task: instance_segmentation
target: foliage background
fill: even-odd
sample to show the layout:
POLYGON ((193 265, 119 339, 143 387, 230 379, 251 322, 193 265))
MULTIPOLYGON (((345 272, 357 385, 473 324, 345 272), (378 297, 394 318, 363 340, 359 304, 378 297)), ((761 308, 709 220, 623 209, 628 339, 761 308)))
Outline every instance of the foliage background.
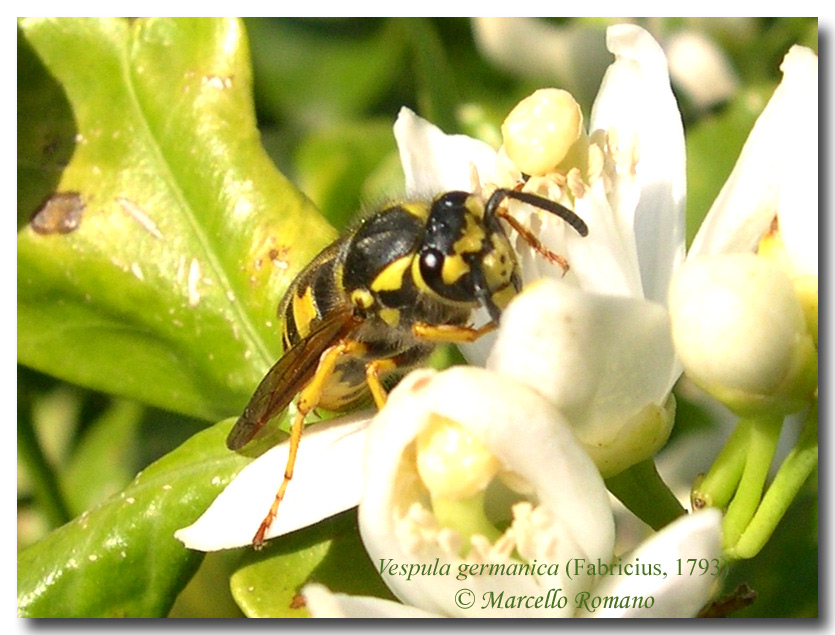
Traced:
MULTIPOLYGON (((247 458, 226 452, 222 439, 262 373, 280 352, 273 307, 293 273, 362 209, 397 194, 402 185, 390 126, 404 104, 450 132, 463 132, 496 143, 500 119, 520 99, 542 85, 571 89, 587 115, 609 57, 604 45, 606 18, 548 20, 577 54, 565 63, 518 72, 492 64, 476 45, 469 19, 259 19, 241 21, 215 20, 20 19, 18 26, 18 606, 20 614, 64 617, 110 615, 200 617, 300 614, 291 604, 297 586, 309 577, 340 591, 388 596, 359 545, 351 511, 257 553, 244 549, 205 556, 186 552, 170 534, 192 521, 247 458), (85 203, 79 230, 65 234, 36 235, 27 223, 44 200, 55 191, 79 191, 85 203), (266 598, 247 591, 264 581, 274 591, 266 598)), ((731 98, 704 109, 676 84, 687 133, 689 238, 727 176, 750 128, 779 79, 779 61, 793 42, 817 49, 817 19, 656 19, 640 22, 662 42, 685 29, 708 37, 724 50, 740 83, 731 98)), ((762 554, 732 568, 726 587, 746 581, 760 593, 759 600, 737 616, 817 616, 817 485, 812 478, 762 554)), ((719 424, 684 393, 673 442, 680 443, 719 424)))

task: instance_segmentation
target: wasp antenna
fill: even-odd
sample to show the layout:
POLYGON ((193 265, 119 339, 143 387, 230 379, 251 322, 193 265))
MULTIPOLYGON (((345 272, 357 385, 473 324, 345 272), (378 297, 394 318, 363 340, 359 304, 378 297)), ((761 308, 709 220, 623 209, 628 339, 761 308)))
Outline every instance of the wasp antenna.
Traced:
POLYGON ((501 188, 496 190, 491 196, 486 205, 485 214, 495 214, 499 204, 506 198, 511 198, 537 207, 560 217, 580 235, 584 237, 588 235, 588 226, 577 214, 563 205, 541 196, 527 192, 501 188))

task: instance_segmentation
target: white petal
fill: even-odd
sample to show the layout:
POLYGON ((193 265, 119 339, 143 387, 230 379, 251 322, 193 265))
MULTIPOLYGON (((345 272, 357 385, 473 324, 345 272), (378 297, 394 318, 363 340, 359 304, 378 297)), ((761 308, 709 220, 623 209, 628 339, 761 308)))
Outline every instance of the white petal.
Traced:
POLYGON ((796 113, 791 132, 792 154, 786 158, 778 205, 780 232, 795 274, 818 275, 818 67, 817 58, 809 48, 795 46, 787 54, 781 67, 784 74, 782 88, 786 101, 791 100, 791 109, 796 113))
POLYGON ((646 541, 620 564, 647 565, 659 564, 663 575, 614 575, 607 578, 594 590, 594 594, 603 597, 609 596, 654 598, 654 605, 649 608, 621 609, 603 609, 594 613, 594 617, 648 617, 657 618, 694 617, 710 598, 711 589, 723 572, 721 568, 724 562, 721 558, 721 513, 716 509, 706 509, 678 519, 646 541), (690 559, 696 559, 696 570, 690 575, 690 559), (709 567, 705 575, 699 567, 703 562, 709 567), (680 560, 682 576, 677 569, 680 560))
POLYGON ((641 299, 599 295, 583 292, 565 283, 551 279, 544 279, 531 285, 509 305, 503 316, 499 337, 488 361, 488 368, 509 376, 536 389, 565 414, 579 438, 593 454, 598 467, 608 476, 652 455, 667 440, 672 422, 665 417, 669 393, 680 372, 672 344, 668 314, 661 305, 641 299))
POLYGON ((405 175, 407 197, 431 197, 442 192, 454 190, 470 191, 474 188, 471 179, 471 170, 474 165, 479 174, 492 175, 495 167, 496 153, 487 143, 462 135, 448 135, 404 106, 400 111, 394 126, 394 131, 405 175))
MULTIPOLYGON (((462 424, 485 443, 489 450, 508 468, 531 484, 541 505, 554 513, 543 532, 554 536, 554 541, 540 544, 546 555, 538 559, 562 563, 569 557, 610 558, 614 535, 613 519, 606 492, 598 472, 565 424, 560 424, 560 415, 534 391, 487 371, 472 367, 454 367, 440 374, 427 369, 411 372, 391 393, 388 403, 371 424, 366 457, 367 479, 359 514, 362 539, 375 565, 391 558, 395 563, 434 563, 436 558, 451 563, 452 575, 417 576, 408 581, 406 576, 384 575, 388 587, 403 601, 429 611, 464 616, 474 614, 455 606, 455 593, 465 585, 481 603, 485 593, 505 591, 507 595, 544 593, 552 586, 580 590, 588 581, 566 580, 562 568, 559 576, 472 576, 463 581, 456 579, 457 566, 462 562, 457 554, 423 541, 409 547, 397 535, 397 514, 404 514, 416 494, 412 494, 414 469, 408 470, 407 448, 434 412, 462 424)), ((493 610, 478 610, 477 615, 543 615, 543 609, 493 610)), ((561 615, 566 611, 555 610, 546 614, 561 615)), ((463 561, 472 563, 472 553, 463 561)))
MULTIPOLYGON (((604 189, 603 180, 597 180, 582 198, 575 199, 575 212, 586 220, 589 227, 589 235, 585 237, 568 235, 566 254, 571 266, 570 273, 574 275, 581 289, 594 293, 642 298, 644 294, 636 243, 631 226, 623 225, 623 218, 612 210, 604 189)), ((545 244, 551 244, 548 234, 544 232, 542 238, 545 244)), ((619 208, 627 204, 624 200, 619 208)))
MULTIPOLYGON (((332 420, 314 425, 302 435, 296 462, 294 477, 287 489, 278 514, 266 537, 271 538, 308 526, 358 504, 362 490, 362 457, 369 417, 367 413, 332 420)), ((202 551, 212 551, 248 545, 269 509, 281 482, 288 454, 289 442, 284 442, 268 451, 244 468, 195 523, 174 533, 189 548, 202 551)))
POLYGON ((780 228, 788 222, 788 243, 795 245, 791 250, 806 269, 817 271, 817 59, 807 48, 795 47, 786 57, 783 79, 755 124, 743 147, 739 159, 695 237, 689 253, 693 255, 741 252, 752 252, 769 228, 776 213, 780 210, 780 228), (799 223, 797 233, 792 226, 793 222, 799 223))
POLYGON ((333 593, 321 584, 308 584, 302 590, 302 594, 305 598, 306 606, 314 618, 424 618, 441 617, 410 606, 379 598, 364 596, 350 596, 345 594, 333 593))
POLYGON ((617 57, 607 71, 593 108, 590 123, 590 131, 616 129, 620 148, 623 152, 635 152, 639 158, 635 171, 641 194, 632 218, 629 205, 618 211, 626 216, 623 222, 634 230, 645 297, 663 303, 671 273, 684 256, 684 209, 686 184, 684 134, 679 110, 671 89, 665 56, 660 46, 647 32, 637 26, 624 24, 610 27, 607 32, 607 46, 617 57))

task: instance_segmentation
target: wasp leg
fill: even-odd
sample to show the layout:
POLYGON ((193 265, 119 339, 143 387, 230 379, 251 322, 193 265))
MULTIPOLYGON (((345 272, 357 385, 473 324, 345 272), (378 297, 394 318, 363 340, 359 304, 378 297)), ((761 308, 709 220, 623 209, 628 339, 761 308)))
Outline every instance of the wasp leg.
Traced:
POLYGON ((371 360, 366 365, 366 382, 378 408, 382 409, 387 399, 387 391, 380 378, 380 374, 398 370, 403 372, 425 361, 434 346, 427 343, 420 343, 389 357, 385 357, 371 360))
POLYGON ((549 250, 535 237, 531 231, 505 210, 499 209, 496 213, 497 216, 503 219, 538 253, 551 262, 560 266, 563 271, 563 276, 567 273, 570 267, 567 261, 561 256, 549 250))
POLYGON ((428 341, 441 342, 473 342, 485 334, 497 328, 497 322, 490 322, 478 328, 449 324, 431 324, 423 322, 415 322, 412 326, 412 332, 415 336, 428 341))
POLYGON ((304 421, 308 413, 315 408, 321 397, 326 383, 333 373, 338 359, 344 355, 359 354, 365 351, 365 345, 354 340, 344 339, 324 351, 320 357, 316 372, 310 382, 301 390, 297 403, 297 410, 290 431, 289 451, 282 482, 276 494, 268 513, 262 521, 252 541, 254 547, 259 550, 263 545, 266 533, 277 515, 279 506, 285 494, 288 485, 293 476, 295 462, 301 437, 304 421))
POLYGON ((399 367, 397 357, 375 359, 366 364, 366 379, 367 383, 378 409, 380 409, 385 405, 387 398, 387 392, 378 375, 382 373, 395 370, 399 367))

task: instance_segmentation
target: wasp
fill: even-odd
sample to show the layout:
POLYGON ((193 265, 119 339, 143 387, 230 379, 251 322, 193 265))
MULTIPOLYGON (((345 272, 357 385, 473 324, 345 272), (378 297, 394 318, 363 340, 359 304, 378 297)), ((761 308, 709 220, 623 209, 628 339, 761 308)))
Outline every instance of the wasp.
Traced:
POLYGON ((327 247, 296 276, 278 306, 278 317, 283 320, 283 355, 268 371, 226 439, 228 448, 236 451, 248 443, 269 420, 284 410, 297 397, 295 414, 290 430, 290 446, 283 479, 271 507, 252 539, 256 548, 260 547, 292 477, 304 421, 314 407, 342 412, 368 399, 369 391, 378 407, 383 407, 387 396, 383 381, 394 372, 403 372, 424 362, 439 342, 470 342, 497 327, 503 310, 522 287, 520 269, 502 219, 541 255, 567 269, 567 263, 558 255, 548 251, 530 231, 509 214, 505 203, 509 198, 529 204, 560 217, 583 237, 589 232, 585 222, 571 210, 550 200, 518 189, 496 189, 485 202, 481 195, 460 191, 443 192, 432 200, 395 203, 373 214, 327 247), (469 325, 474 309, 485 308, 491 320, 477 329, 469 325))

